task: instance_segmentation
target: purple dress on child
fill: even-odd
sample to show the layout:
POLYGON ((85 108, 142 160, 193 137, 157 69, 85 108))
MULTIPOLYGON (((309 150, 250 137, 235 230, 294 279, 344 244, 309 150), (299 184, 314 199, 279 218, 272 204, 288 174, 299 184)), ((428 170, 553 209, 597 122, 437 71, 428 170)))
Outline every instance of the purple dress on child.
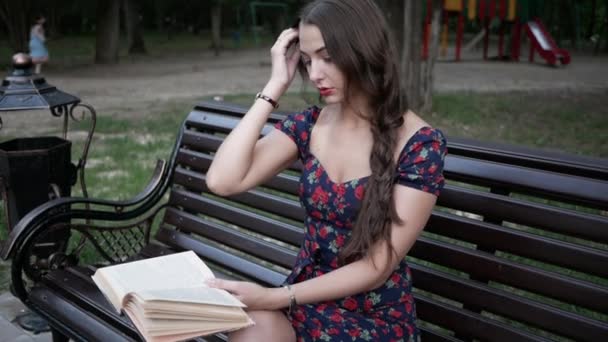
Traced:
MULTIPOLYGON (((350 236, 364 193, 367 176, 341 183, 332 182, 318 159, 309 150, 310 133, 321 111, 318 107, 311 107, 303 112, 290 115, 279 123, 275 127, 289 136, 297 145, 300 160, 304 166, 300 180, 300 201, 306 211, 304 240, 291 273, 284 282, 292 284, 323 275, 337 268, 339 252, 350 236)), ((418 341, 420 337, 416 324, 416 313, 412 290, 411 272, 404 259, 384 284, 373 290, 337 300, 312 304, 298 305, 287 315, 293 326, 298 341, 418 341)), ((401 151, 395 172, 395 183, 438 195, 444 186, 443 163, 447 151, 445 138, 439 130, 427 126, 417 131, 406 144, 401 151)))

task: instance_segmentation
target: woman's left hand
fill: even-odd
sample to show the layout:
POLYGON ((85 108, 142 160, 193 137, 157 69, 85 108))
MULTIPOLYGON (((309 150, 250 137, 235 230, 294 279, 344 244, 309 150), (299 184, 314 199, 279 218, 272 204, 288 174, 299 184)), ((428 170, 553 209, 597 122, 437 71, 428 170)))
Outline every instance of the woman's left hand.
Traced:
POLYGON ((270 297, 271 293, 270 289, 251 282, 234 281, 219 279, 211 279, 206 282, 208 286, 215 288, 223 289, 229 292, 247 306, 247 310, 272 310, 272 301, 270 297))

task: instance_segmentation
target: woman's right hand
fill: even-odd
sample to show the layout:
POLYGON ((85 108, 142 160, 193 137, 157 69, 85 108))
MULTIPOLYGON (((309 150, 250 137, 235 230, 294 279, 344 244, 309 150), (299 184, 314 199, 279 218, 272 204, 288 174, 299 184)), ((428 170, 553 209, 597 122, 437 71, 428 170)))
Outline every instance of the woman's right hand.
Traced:
POLYGON ((279 88, 281 92, 285 92, 294 79, 297 67, 300 57, 300 53, 299 48, 296 42, 299 36, 298 30, 294 28, 290 28, 283 31, 279 36, 271 49, 272 69, 269 84, 279 88), (290 49, 293 43, 297 45, 292 49, 290 49))

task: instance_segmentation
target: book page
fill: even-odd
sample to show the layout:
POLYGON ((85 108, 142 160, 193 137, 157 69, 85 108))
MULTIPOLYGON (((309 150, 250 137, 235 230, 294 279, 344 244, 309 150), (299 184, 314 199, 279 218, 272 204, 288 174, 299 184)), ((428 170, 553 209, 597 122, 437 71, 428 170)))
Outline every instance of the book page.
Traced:
POLYGON ((148 289, 139 291, 135 294, 143 301, 148 302, 152 301, 175 302, 181 303, 204 304, 223 306, 231 306, 246 307, 246 305, 241 302, 235 297, 223 289, 204 287, 193 287, 191 288, 159 289, 148 289))
MULTIPOLYGON (((111 266, 98 269, 92 278, 108 298, 120 298, 121 304, 127 293, 145 290, 154 290, 178 288, 182 289, 198 287, 206 287, 204 280, 215 278, 212 272, 204 262, 192 251, 178 253, 111 266), (113 293, 106 293, 109 287, 113 293)), ((116 307, 118 303, 112 300, 113 304, 119 312, 121 307, 116 307)))
POLYGON ((164 322, 161 320, 151 320, 145 317, 132 301, 124 309, 126 314, 129 316, 136 327, 145 340, 149 342, 164 341, 180 341, 194 337, 235 330, 256 324, 246 315, 237 321, 227 322, 202 322, 197 320, 193 321, 184 320, 176 325, 175 322, 164 322))
POLYGON ((168 319, 171 319, 187 317, 194 317, 191 319, 227 320, 237 317, 242 316, 245 311, 241 307, 231 306, 223 306, 200 304, 159 305, 153 302, 151 303, 145 303, 145 315, 148 317, 160 317, 168 319))

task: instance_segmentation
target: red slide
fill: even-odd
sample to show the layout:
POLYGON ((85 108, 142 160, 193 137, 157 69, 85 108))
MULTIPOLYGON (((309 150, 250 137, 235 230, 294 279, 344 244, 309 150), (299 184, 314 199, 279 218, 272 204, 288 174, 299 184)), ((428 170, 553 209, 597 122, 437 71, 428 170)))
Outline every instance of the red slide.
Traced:
POLYGON ((569 64, 571 59, 568 50, 558 48, 555 42, 542 23, 539 18, 533 21, 530 21, 525 25, 527 34, 530 41, 530 53, 529 58, 530 62, 534 62, 534 52, 537 51, 540 55, 540 56, 546 60, 548 64, 555 66, 558 61, 563 65, 569 64))

